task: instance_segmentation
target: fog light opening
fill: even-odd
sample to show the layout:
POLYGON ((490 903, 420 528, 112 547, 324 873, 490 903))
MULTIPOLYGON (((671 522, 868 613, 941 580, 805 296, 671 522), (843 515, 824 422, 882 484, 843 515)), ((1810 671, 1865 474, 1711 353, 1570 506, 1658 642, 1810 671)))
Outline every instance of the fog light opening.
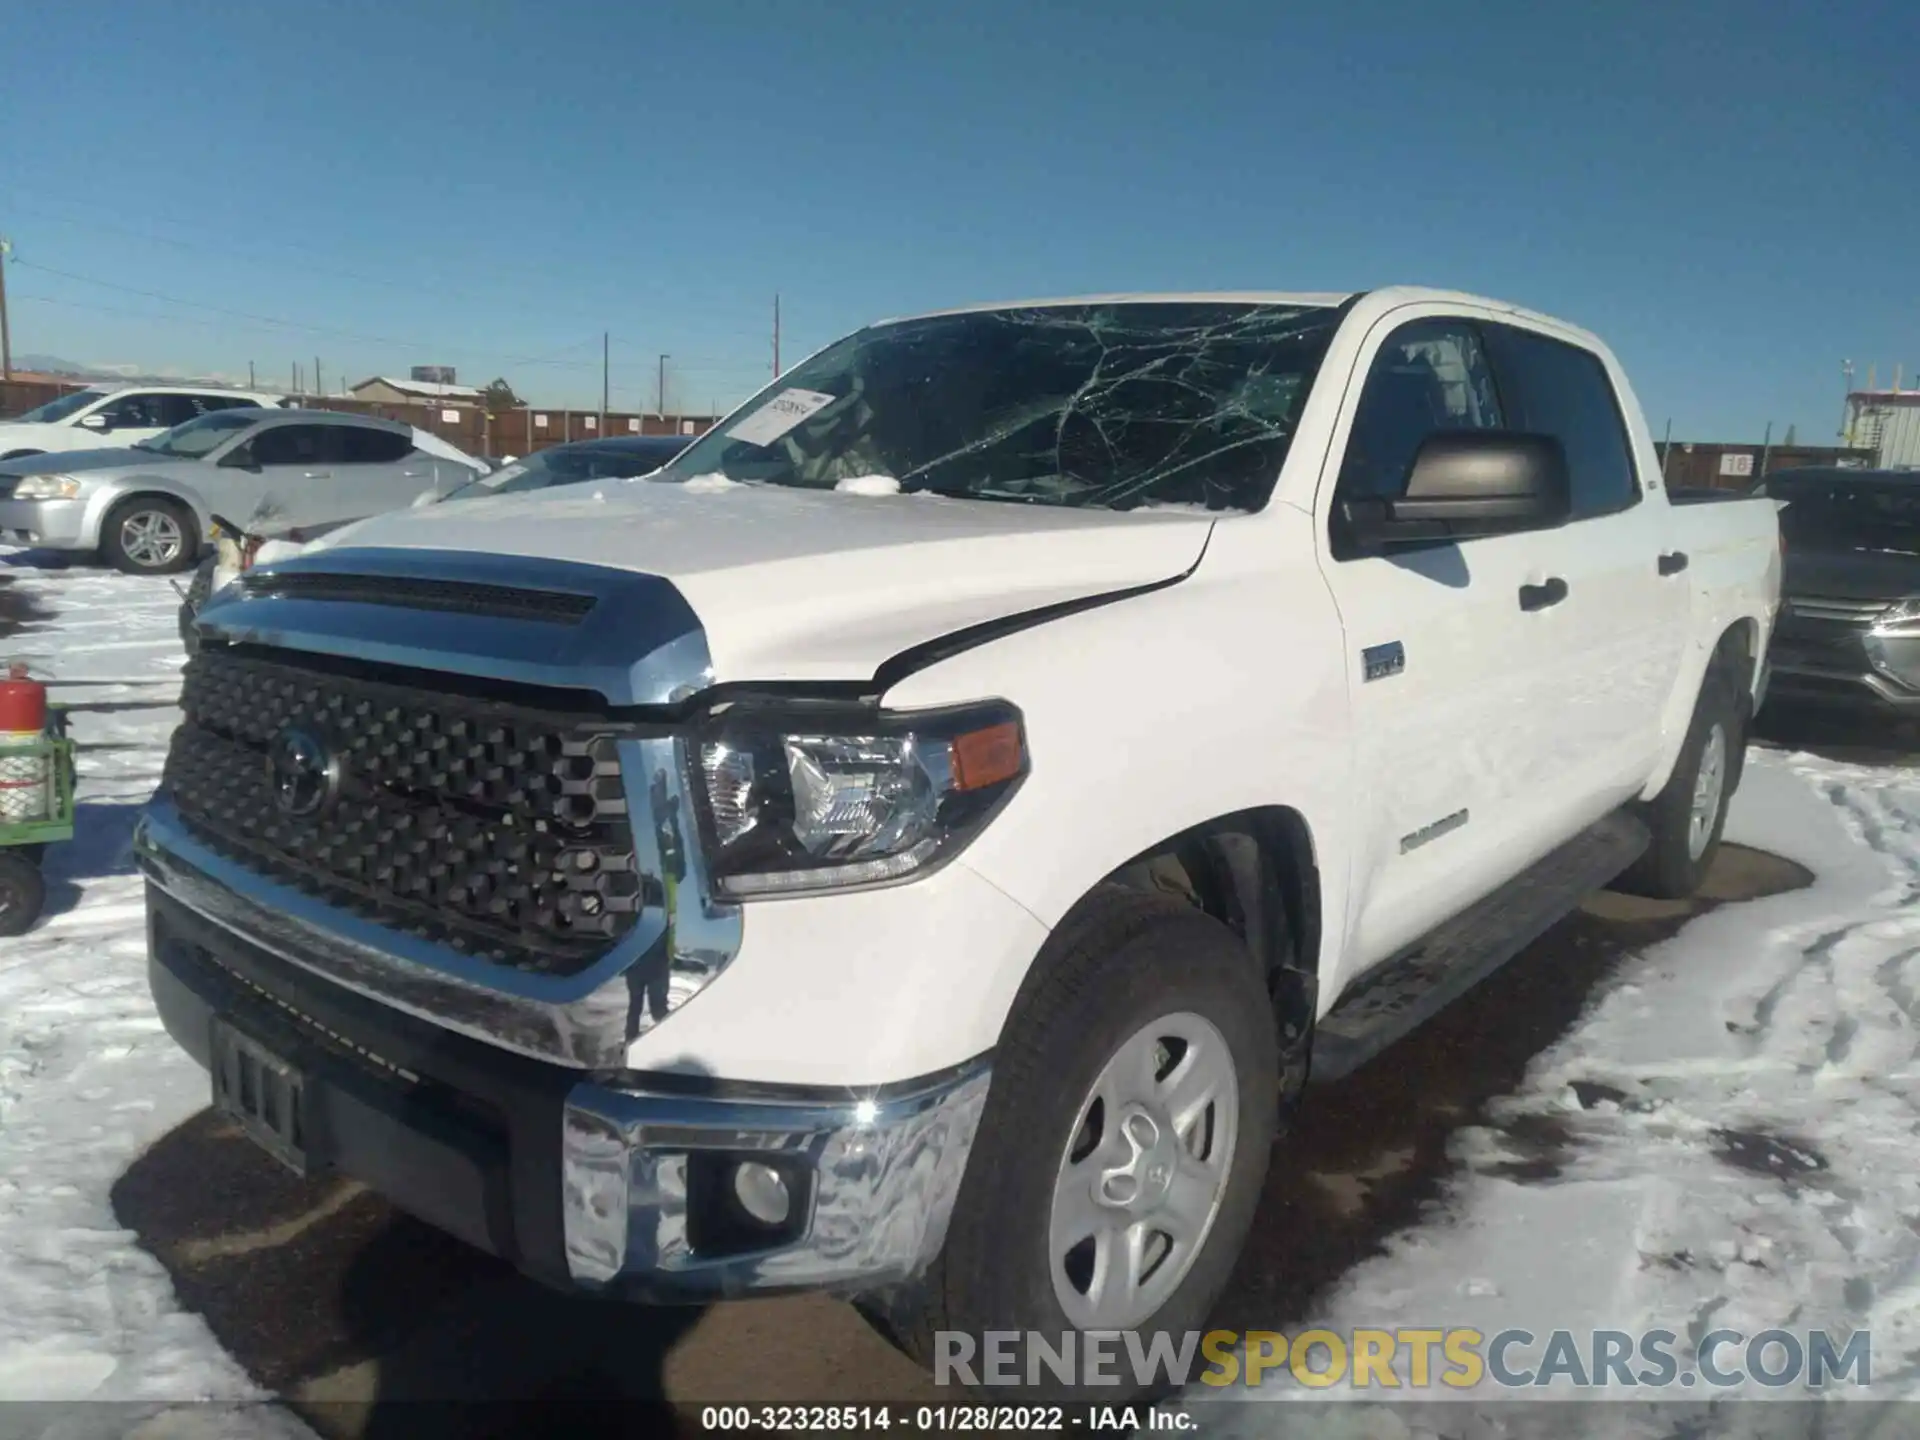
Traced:
POLYGON ((754 1161, 743 1161, 734 1166, 732 1181, 734 1196, 745 1213, 756 1222, 770 1229, 778 1228, 786 1224, 792 1211, 792 1199, 785 1178, 773 1167, 754 1161))

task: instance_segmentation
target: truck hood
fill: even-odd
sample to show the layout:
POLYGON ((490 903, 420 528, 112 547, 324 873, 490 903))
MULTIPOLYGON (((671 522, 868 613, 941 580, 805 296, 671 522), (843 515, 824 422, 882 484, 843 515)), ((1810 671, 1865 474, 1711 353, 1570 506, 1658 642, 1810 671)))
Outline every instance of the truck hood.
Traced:
POLYGON ((704 628, 715 681, 864 680, 899 652, 963 629, 1036 609, 1177 578, 1197 564, 1214 519, 1205 512, 1085 510, 917 496, 874 496, 700 480, 681 482, 636 477, 396 512, 338 530, 307 549, 309 553, 362 547, 484 553, 581 563, 664 577, 678 589, 704 628))

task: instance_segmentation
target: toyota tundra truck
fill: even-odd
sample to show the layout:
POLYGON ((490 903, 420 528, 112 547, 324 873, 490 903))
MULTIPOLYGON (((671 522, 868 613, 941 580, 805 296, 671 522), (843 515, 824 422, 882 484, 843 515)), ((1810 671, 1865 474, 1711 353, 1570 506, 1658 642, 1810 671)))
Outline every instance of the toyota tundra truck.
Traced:
POLYGON ((140 824, 155 1001, 169 1033, 210 1072, 213 1105, 287 1166, 356 1176, 422 1218, 556 1286, 655 1304, 812 1289, 843 1295, 923 1361, 939 1332, 1196 1330, 1230 1278, 1307 1085, 1347 1075, 1517 953, 1597 887, 1682 897, 1712 864, 1763 679, 1781 566, 1774 502, 1671 503, 1628 377, 1595 335, 1507 303, 1397 287, 1363 293, 1112 296, 963 308, 871 325, 812 355, 654 475, 373 517, 238 579, 204 607, 162 785, 140 824))

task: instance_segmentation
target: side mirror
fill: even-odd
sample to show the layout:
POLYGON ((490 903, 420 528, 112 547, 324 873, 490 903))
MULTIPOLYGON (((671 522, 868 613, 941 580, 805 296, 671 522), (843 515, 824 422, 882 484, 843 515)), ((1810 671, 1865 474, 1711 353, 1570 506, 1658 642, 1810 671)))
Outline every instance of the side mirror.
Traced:
POLYGON ((218 464, 221 468, 237 468, 254 472, 259 472, 261 468, 254 460, 249 446, 242 445, 221 458, 218 464))
POLYGON ((107 432, 113 427, 105 414, 96 412, 83 417, 77 422, 81 427, 100 432, 107 432))
POLYGON ((1571 514, 1570 484, 1563 446, 1554 436, 1474 429, 1430 434, 1416 454, 1403 497, 1357 499, 1343 504, 1343 517, 1354 541, 1366 550, 1401 542, 1460 540, 1551 528, 1567 522, 1571 514))

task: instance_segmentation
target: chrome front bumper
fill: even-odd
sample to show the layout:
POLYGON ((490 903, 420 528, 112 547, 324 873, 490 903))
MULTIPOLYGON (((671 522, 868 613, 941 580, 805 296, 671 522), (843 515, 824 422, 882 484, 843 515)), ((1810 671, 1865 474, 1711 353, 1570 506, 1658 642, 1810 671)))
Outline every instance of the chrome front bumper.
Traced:
POLYGON ((203 1065, 211 1020, 282 1027, 317 1096, 334 1087, 355 1091, 350 1103, 321 1098, 330 1149, 313 1157, 545 1280, 639 1301, 696 1303, 740 1294, 815 1289, 851 1294, 890 1290, 919 1276, 940 1250, 990 1084, 987 1056, 921 1080, 827 1091, 628 1072, 611 1040, 628 1032, 629 989, 618 977, 580 976, 571 995, 523 983, 512 993, 482 984, 483 965, 455 973, 441 956, 406 954, 405 937, 381 933, 204 851, 162 803, 152 808, 137 831, 136 856, 150 883, 155 993, 166 1029, 203 1065), (389 1070, 423 1077, 460 1098, 460 1107, 513 1116, 504 1134, 451 1159, 419 1095, 388 1094, 341 1070, 340 1043, 389 1070), (727 1245, 710 1244, 730 1165, 760 1157, 797 1177, 793 1223, 761 1240, 736 1228, 727 1245), (529 1190, 549 1198, 528 1206, 529 1190))
POLYGON ((0 500, 0 538, 12 543, 69 551, 92 551, 99 546, 99 512, 87 498, 63 500, 0 500))
POLYGON ((807 1289, 860 1293, 910 1281, 926 1269, 940 1249, 988 1092, 990 1069, 983 1058, 935 1080, 830 1102, 773 1098, 742 1100, 631 1093, 583 1083, 568 1098, 563 1117, 562 1174, 566 1263, 575 1282, 639 1299, 668 1301, 807 1289), (756 1157, 787 1160, 807 1182, 803 1223, 794 1239, 775 1248, 725 1255, 701 1255, 692 1233, 691 1170, 697 1162, 756 1157))

